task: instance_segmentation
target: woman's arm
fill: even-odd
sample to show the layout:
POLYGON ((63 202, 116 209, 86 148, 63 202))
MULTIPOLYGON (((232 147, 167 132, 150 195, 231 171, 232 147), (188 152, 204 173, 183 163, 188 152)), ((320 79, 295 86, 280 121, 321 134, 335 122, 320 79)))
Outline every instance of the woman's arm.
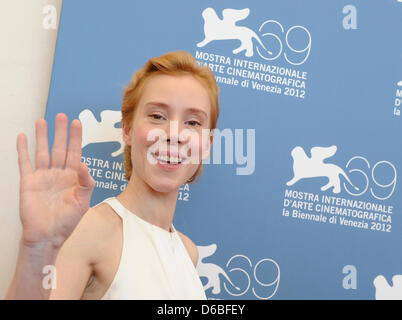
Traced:
POLYGON ((43 286, 43 282, 44 276, 43 271, 45 266, 54 264, 58 250, 52 247, 52 243, 43 243, 42 245, 38 244, 36 248, 25 246, 21 239, 19 246, 19 252, 17 260, 17 264, 13 278, 6 295, 4 299, 46 299, 49 297, 50 291, 43 286))
POLYGON ((81 163, 82 126, 78 119, 71 123, 68 148, 67 146, 68 124, 67 116, 63 114, 57 114, 56 119, 54 142, 50 157, 49 153, 46 121, 42 119, 36 122, 36 140, 35 167, 34 169, 29 158, 26 135, 20 134, 17 139, 18 162, 20 171, 20 217, 23 229, 16 269, 12 282, 6 295, 6 299, 48 299, 50 294, 48 279, 44 273, 45 266, 54 266, 56 258, 63 244, 73 231, 89 207, 91 195, 95 184, 85 164, 81 163))
POLYGON ((55 265, 56 274, 55 285, 50 295, 50 299, 61 299, 66 300, 83 298, 82 297, 91 275, 99 264, 108 259, 103 249, 104 242, 110 240, 109 233, 110 226, 96 210, 96 208, 91 208, 83 217, 71 235, 65 242, 62 247, 57 256, 55 265))

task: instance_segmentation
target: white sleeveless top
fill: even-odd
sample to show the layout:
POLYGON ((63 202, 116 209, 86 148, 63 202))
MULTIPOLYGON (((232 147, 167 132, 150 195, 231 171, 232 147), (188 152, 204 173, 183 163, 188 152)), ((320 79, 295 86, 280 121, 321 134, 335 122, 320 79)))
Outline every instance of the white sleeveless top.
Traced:
POLYGON ((119 266, 111 285, 101 300, 139 300, 143 299, 158 300, 176 299, 181 300, 189 299, 198 300, 205 300, 206 298, 202 283, 191 259, 178 233, 172 224, 172 233, 146 221, 124 207, 116 198, 112 197, 103 201, 111 206, 114 211, 122 218, 123 228, 123 247, 119 266))

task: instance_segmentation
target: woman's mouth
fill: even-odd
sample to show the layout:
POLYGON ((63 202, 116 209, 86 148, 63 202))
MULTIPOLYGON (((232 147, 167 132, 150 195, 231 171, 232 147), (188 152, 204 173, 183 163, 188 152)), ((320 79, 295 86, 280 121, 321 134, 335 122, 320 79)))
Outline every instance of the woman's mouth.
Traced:
POLYGON ((165 155, 159 155, 153 154, 154 158, 163 163, 172 164, 180 164, 182 162, 182 158, 180 157, 171 156, 165 155))
POLYGON ((168 154, 161 155, 153 153, 152 152, 152 156, 157 160, 157 165, 161 168, 167 171, 170 171, 178 169, 182 164, 183 160, 180 156, 166 155, 168 154))

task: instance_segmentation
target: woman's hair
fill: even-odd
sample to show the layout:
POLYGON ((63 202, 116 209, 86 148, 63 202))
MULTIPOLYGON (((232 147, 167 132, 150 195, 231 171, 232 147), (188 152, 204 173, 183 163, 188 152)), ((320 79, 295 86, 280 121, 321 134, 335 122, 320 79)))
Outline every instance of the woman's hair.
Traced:
MULTIPOLYGON (((135 73, 124 92, 121 111, 122 111, 122 124, 130 128, 142 93, 146 83, 152 76, 162 74, 174 76, 191 75, 201 83, 206 89, 209 95, 211 108, 210 113, 210 130, 215 129, 219 115, 219 104, 218 102, 219 90, 213 73, 208 66, 199 66, 194 58, 190 53, 183 51, 176 51, 167 53, 159 57, 152 58, 140 69, 135 73)), ((126 145, 124 151, 124 163, 126 174, 126 179, 129 180, 132 173, 131 150, 131 146, 126 145)), ((196 172, 187 182, 191 183, 202 173, 202 164, 200 164, 196 172)))

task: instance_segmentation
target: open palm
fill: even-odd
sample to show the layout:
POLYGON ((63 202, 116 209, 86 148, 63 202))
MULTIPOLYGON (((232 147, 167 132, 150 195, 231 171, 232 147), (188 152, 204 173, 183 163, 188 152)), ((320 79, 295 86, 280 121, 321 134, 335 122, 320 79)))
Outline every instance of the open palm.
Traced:
POLYGON ((20 134, 17 139, 17 145, 20 173, 20 216, 23 228, 23 241, 25 245, 30 246, 40 245, 45 242, 50 242, 56 247, 60 247, 73 231, 84 213, 88 210, 91 196, 95 182, 88 172, 88 168, 81 161, 82 126, 78 119, 71 122, 69 144, 67 149, 68 121, 67 116, 63 114, 57 114, 56 120, 54 140, 51 157, 49 154, 46 120, 42 119, 36 122, 36 136, 35 169, 32 167, 28 152, 26 135, 20 134))

